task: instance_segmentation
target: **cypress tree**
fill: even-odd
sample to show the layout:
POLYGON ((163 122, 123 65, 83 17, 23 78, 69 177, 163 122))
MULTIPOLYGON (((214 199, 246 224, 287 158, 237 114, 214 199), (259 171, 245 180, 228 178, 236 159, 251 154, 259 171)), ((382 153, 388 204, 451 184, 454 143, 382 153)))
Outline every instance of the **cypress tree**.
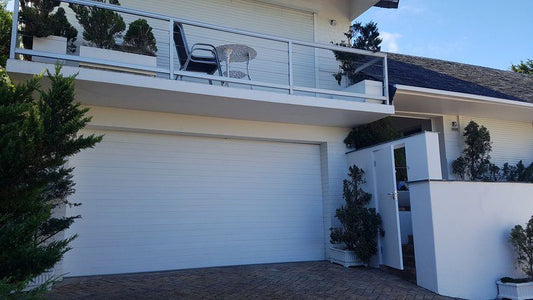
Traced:
POLYGON ((51 87, 44 89, 40 87, 41 75, 23 83, 13 86, 4 70, 0 77, 0 246, 0 299, 20 297, 22 290, 32 278, 53 267, 69 249, 68 245, 76 236, 62 238, 58 234, 68 228, 79 216, 66 217, 54 216, 54 210, 63 205, 80 205, 68 202, 68 197, 74 193, 74 183, 72 179, 73 168, 65 166, 68 158, 86 148, 94 147, 103 137, 91 135, 84 136, 77 133, 92 120, 87 115, 88 109, 75 102, 74 76, 66 77, 60 74, 60 66, 57 66, 54 73, 46 72, 51 87))

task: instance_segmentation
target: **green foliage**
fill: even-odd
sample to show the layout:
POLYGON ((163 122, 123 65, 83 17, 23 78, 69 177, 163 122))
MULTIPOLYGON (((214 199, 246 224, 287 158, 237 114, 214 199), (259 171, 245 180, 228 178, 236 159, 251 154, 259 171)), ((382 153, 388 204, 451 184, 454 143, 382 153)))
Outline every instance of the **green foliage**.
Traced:
POLYGON ((0 77, 0 183, 0 257, 0 299, 23 297, 21 291, 32 278, 53 267, 69 249, 68 245, 75 237, 60 238, 57 234, 68 228, 80 216, 68 217, 57 217, 53 215, 54 210, 64 205, 79 205, 68 201, 68 197, 74 192, 72 177, 73 169, 66 166, 67 159, 81 150, 95 145, 102 138, 92 135, 88 136, 78 135, 78 131, 83 128, 91 120, 86 115, 88 110, 75 103, 74 77, 62 77, 59 65, 54 73, 46 72, 51 86, 45 90, 40 88, 40 76, 21 84, 13 85, 5 72, 0 77))
POLYGON ((349 148, 354 148, 358 149, 393 140, 400 138, 402 134, 395 130, 392 125, 390 116, 383 119, 356 127, 351 131, 345 139, 344 142, 349 148))
POLYGON ((533 280, 533 215, 526 225, 526 228, 524 228, 520 225, 516 225, 511 231, 509 240, 514 247, 517 255, 517 264, 523 270, 530 280, 533 280))
MULTIPOLYGON (((360 22, 357 22, 351 25, 348 31, 344 34, 348 40, 335 44, 338 46, 348 47, 376 52, 381 50, 381 44, 382 40, 379 36, 379 31, 376 23, 372 21, 364 25, 360 22)), ((334 75, 340 86, 343 76, 347 76, 351 85, 367 78, 362 73, 355 73, 355 71, 359 66, 367 61, 368 57, 361 55, 339 51, 333 51, 336 59, 340 62, 340 71, 334 75)))
POLYGON ((69 51, 74 52, 76 48, 74 44, 77 37, 78 32, 68 21, 65 15, 65 11, 62 7, 56 8, 59 6, 60 2, 51 0, 20 0, 21 10, 19 15, 22 26, 21 28, 22 40, 25 48, 32 48, 32 37, 46 37, 52 35, 67 37, 69 51), (55 13, 53 11, 57 8, 55 13))
POLYGON ((336 244, 341 243, 345 244, 348 250, 353 250, 358 258, 365 263, 369 263, 370 259, 377 253, 377 235, 381 228, 381 218, 374 208, 369 208, 365 207, 371 202, 372 195, 362 190, 361 185, 365 183, 363 170, 354 165, 349 168, 348 179, 343 180, 343 194, 346 204, 336 210, 336 216, 342 226, 338 228, 331 228, 330 240, 332 244, 336 244))
POLYGON ((141 54, 155 56, 155 52, 157 51, 156 42, 155 38, 152 32, 152 28, 145 19, 139 19, 129 24, 129 28, 125 35, 124 40, 123 46, 125 50, 141 54))
MULTIPOLYGON (((124 21, 120 14, 110 10, 94 7, 90 7, 74 4, 69 4, 69 7, 76 13, 76 17, 78 21, 84 28, 83 36, 84 40, 93 44, 98 48, 111 49, 115 48, 116 44, 116 38, 121 36, 121 33, 127 28, 124 21)), ((115 5, 120 5, 119 0, 94 0, 94 1, 107 3, 115 5)))
POLYGON ((6 67, 6 62, 9 56, 11 41, 12 14, 11 12, 7 11, 5 7, 5 3, 2 2, 0 5, 0 67, 6 67))
POLYGON ((524 62, 525 61, 520 61, 520 63, 516 65, 513 64, 511 67, 511 70, 518 73, 528 74, 533 75, 533 59, 529 59, 524 62))
POLYGON ((526 167, 521 159, 515 166, 510 165, 509 163, 505 163, 501 169, 501 173, 500 178, 505 181, 514 182, 526 182, 533 183, 533 163, 526 167))
POLYGON ((489 154, 492 149, 490 138, 490 134, 487 128, 483 126, 479 126, 476 122, 470 120, 470 123, 465 127, 463 135, 465 138, 465 142, 466 146, 461 157, 452 162, 452 171, 463 179, 470 178, 468 179, 475 181, 484 180, 488 179, 486 175, 491 167, 490 158, 489 154))

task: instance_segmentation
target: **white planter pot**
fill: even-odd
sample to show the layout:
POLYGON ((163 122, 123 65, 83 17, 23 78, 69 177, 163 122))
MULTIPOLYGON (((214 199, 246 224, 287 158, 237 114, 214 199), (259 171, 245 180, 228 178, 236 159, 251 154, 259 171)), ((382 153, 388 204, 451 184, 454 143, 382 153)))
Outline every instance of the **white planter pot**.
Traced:
MULTIPOLYGON (((378 81, 368 80, 365 80, 349 86, 342 90, 345 92, 357 93, 376 96, 382 96, 383 87, 382 83, 378 81)), ((368 99, 359 99, 365 102, 382 104, 383 102, 382 100, 378 100, 372 99, 366 98, 368 99)))
POLYGON ((500 281, 497 281, 498 291, 498 299, 506 298, 516 300, 533 299, 533 282, 519 283, 504 283, 500 281))
MULTIPOLYGON (((130 64, 148 67, 157 67, 157 59, 153 56, 142 55, 114 50, 83 46, 80 46, 80 56, 83 57, 97 59, 130 64)), ((87 63, 80 63, 80 66, 83 66, 101 69, 113 70, 131 73, 144 74, 146 75, 155 76, 154 72, 140 70, 101 64, 87 63)))
MULTIPOLYGON (((38 51, 50 53, 62 54, 62 55, 66 54, 67 48, 67 38, 58 36, 49 36, 47 37, 33 37, 33 50, 38 51)), ((46 63, 55 64, 58 60, 52 58, 38 57, 34 56, 31 61, 46 63)), ((59 62, 64 64, 64 61, 59 60, 59 62)))
POLYGON ((330 261, 331 263, 335 263, 345 266, 343 267, 360 266, 364 266, 365 264, 359 260, 356 256, 354 251, 346 250, 335 246, 331 246, 333 247, 330 247, 330 261))
MULTIPOLYGON (((43 284, 54 277, 54 269, 47 271, 32 279, 28 284, 24 290, 24 291, 28 291, 38 287, 43 284)), ((50 289, 51 287, 52 286, 47 287, 50 289)))

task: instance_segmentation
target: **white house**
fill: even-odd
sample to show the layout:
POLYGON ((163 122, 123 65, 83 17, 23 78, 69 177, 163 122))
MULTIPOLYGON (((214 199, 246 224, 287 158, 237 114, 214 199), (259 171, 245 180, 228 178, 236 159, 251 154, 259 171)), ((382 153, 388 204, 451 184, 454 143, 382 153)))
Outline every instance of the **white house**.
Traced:
POLYGON ((76 192, 72 200, 84 205, 65 209, 64 215, 83 215, 65 235, 80 234, 55 272, 69 276, 81 276, 262 263, 321 260, 329 258, 329 228, 335 224, 334 211, 342 202, 342 181, 351 163, 366 169, 368 190, 374 194, 374 204, 383 216, 386 231, 376 263, 403 270, 402 247, 409 234, 414 237, 417 284, 441 294, 466 298, 495 298, 495 280, 514 272, 512 250, 505 239, 513 224, 524 223, 533 212, 532 184, 451 182, 450 162, 462 152, 462 129, 471 119, 489 128, 493 139, 493 160, 497 163, 523 161, 528 164, 533 161, 533 79, 525 75, 429 59, 341 48, 329 43, 341 40, 351 21, 374 5, 395 7, 399 1, 355 0, 316 0, 310 1, 244 0, 122 1, 122 7, 84 0, 62 0, 64 7, 69 3, 94 6, 119 12, 127 24, 140 17, 148 20, 156 37, 158 50, 155 58, 90 47, 81 37, 83 29, 68 8, 69 20, 79 31, 76 53, 67 53, 64 42, 58 51, 46 40, 34 40, 33 49, 24 49, 13 42, 7 69, 14 80, 22 80, 51 67, 50 62, 64 61, 63 74, 77 74, 76 89, 78 100, 91 109, 92 123, 83 133, 105 134, 103 143, 72 158, 69 164, 75 167, 76 192), (420 134, 353 152, 342 142, 352 127, 394 115, 394 125, 407 134, 420 134), (220 65, 214 72, 192 72, 183 65, 184 55, 175 47, 185 37, 189 52, 196 42, 212 45, 220 65), (358 71, 370 78, 350 86, 337 83, 333 76, 340 68, 333 51, 348 52, 365 58, 358 71), (410 214, 400 211, 397 194, 392 150, 405 147, 409 182, 410 214), (19 59, 21 54, 33 56, 31 61, 19 59))

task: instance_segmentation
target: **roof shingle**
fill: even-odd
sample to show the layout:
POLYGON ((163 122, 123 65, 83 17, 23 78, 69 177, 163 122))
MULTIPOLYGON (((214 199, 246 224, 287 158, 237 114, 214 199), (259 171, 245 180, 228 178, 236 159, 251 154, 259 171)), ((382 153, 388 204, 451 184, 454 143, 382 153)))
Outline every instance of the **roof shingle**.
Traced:
POLYGON ((441 60, 400 54, 388 53, 388 63, 389 83, 427 88, 471 94, 533 103, 533 75, 521 74, 513 72, 441 60))

